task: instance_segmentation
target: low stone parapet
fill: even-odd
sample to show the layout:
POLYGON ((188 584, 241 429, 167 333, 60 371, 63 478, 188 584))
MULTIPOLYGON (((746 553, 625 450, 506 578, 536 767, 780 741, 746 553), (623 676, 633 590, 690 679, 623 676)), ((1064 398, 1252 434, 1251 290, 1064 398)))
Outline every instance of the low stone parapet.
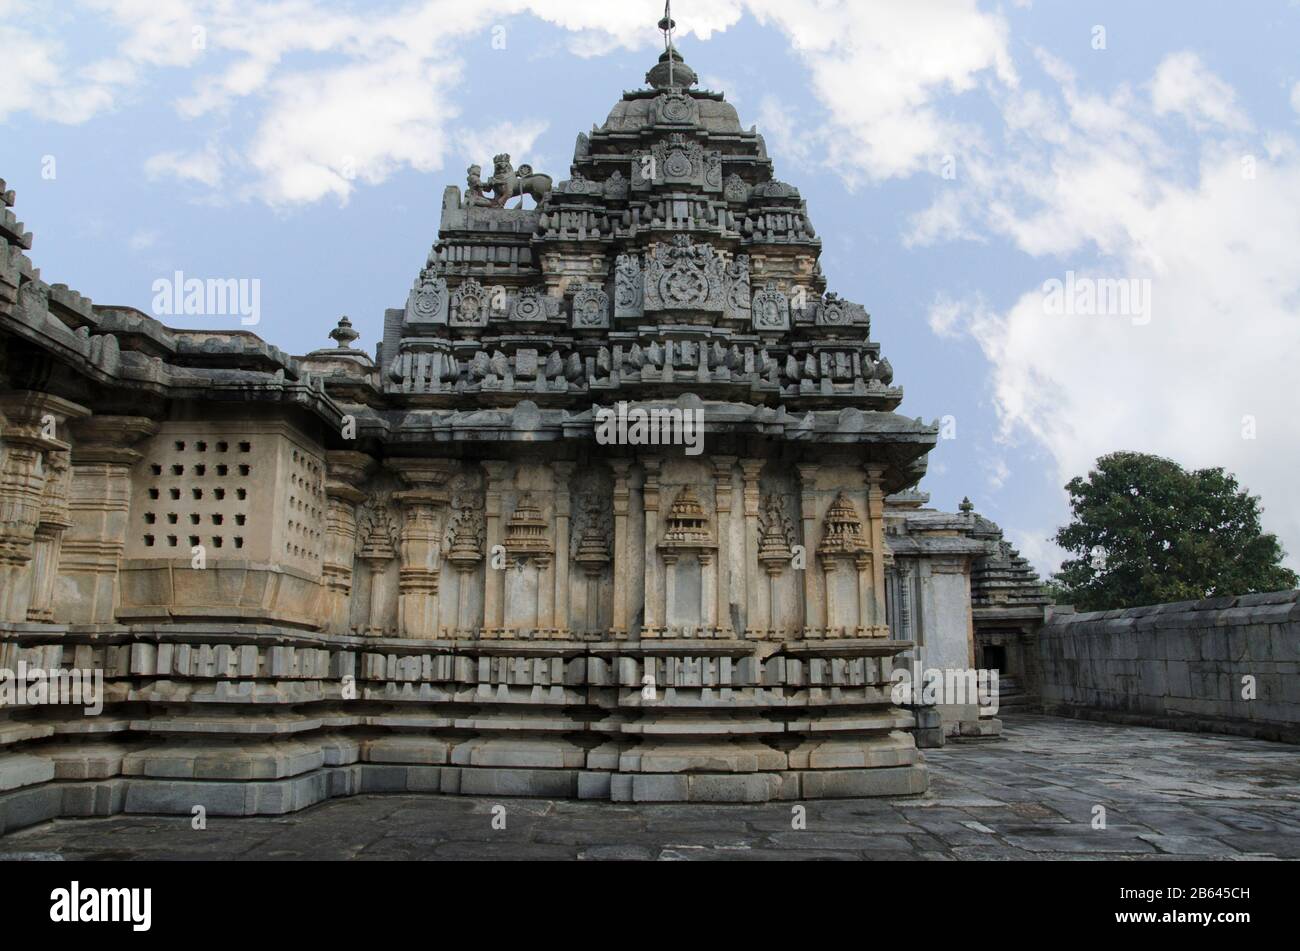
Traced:
POLYGON ((423 641, 315 633, 271 625, 190 624, 74 627, 30 624, 0 628, 0 668, 92 674, 102 679, 97 713, 72 703, 49 704, 39 694, 15 693, 0 710, 0 833, 51 818, 135 813, 228 816, 284 814, 339 795, 386 792, 604 799, 625 802, 743 802, 919 794, 927 788, 927 772, 913 736, 915 716, 890 702, 894 656, 908 644, 867 638, 808 646, 713 639, 672 642, 423 641))

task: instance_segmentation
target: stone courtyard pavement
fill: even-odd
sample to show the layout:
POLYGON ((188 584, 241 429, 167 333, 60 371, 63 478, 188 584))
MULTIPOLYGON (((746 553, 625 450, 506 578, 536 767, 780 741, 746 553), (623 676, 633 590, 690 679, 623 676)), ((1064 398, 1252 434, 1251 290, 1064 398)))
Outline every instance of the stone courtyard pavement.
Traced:
POLYGON ((1016 714, 1006 720, 1004 740, 965 742, 928 752, 931 792, 918 798, 808 802, 805 830, 792 829, 793 805, 631 805, 585 802, 413 796, 368 796, 337 800, 282 818, 210 819, 207 831, 192 831, 189 818, 125 816, 95 820, 59 820, 0 838, 0 858, 71 859, 906 859, 1247 859, 1300 857, 1300 749, 1286 744, 1016 714), (506 829, 493 829, 494 805, 505 806, 506 829), (1105 807, 1105 829, 1093 829, 1094 807, 1105 807))

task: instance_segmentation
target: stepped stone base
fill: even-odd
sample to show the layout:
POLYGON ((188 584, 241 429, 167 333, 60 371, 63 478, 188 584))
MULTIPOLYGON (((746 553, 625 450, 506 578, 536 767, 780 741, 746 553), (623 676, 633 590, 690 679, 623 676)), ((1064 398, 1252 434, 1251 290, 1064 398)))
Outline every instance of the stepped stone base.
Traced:
POLYGON ((322 635, 283 627, 186 625, 76 628, 30 625, 0 630, 0 665, 104 671, 103 713, 88 717, 76 706, 11 706, 0 710, 0 832, 55 818, 131 813, 191 816, 199 805, 210 816, 282 815, 334 798, 364 793, 427 793, 484 797, 582 798, 626 802, 749 802, 920 794, 927 788, 927 771, 913 735, 917 717, 889 702, 892 661, 908 644, 880 639, 845 639, 807 651, 802 645, 738 640, 566 643, 563 649, 541 642, 422 641, 322 635))

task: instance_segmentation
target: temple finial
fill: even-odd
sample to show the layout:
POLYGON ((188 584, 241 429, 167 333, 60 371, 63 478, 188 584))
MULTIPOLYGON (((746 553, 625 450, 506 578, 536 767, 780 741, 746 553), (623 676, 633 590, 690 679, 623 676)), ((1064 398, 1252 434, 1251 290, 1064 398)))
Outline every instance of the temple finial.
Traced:
POLYGON ((658 22, 659 29, 663 32, 665 49, 657 65, 648 72, 646 78, 648 84, 654 88, 662 90, 677 89, 688 89, 697 83, 698 77, 694 70, 685 63, 675 47, 674 34, 676 23, 671 14, 671 1, 665 3, 664 17, 658 22))
POLYGON ((673 41, 673 31, 676 25, 671 15, 671 0, 666 0, 664 16, 658 24, 659 28, 664 35, 665 43, 665 51, 668 56, 668 66, 669 86, 674 85, 674 67, 675 51, 673 41))
POLYGON ((353 342, 359 338, 360 334, 354 330, 348 316, 343 316, 339 321, 337 327, 329 333, 329 337, 334 340, 339 348, 350 349, 353 342))

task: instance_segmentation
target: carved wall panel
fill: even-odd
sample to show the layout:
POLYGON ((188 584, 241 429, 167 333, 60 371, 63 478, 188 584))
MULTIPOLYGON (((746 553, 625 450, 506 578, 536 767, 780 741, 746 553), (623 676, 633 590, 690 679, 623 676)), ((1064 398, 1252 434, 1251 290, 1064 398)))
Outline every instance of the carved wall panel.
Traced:
POLYGON ((616 258, 615 271, 614 319, 639 318, 644 315, 644 282, 640 256, 635 254, 621 254, 616 258))
POLYGON ((688 310, 721 313, 725 305, 726 281, 723 264, 710 244, 693 244, 685 235, 678 235, 671 245, 656 244, 647 263, 645 274, 645 307, 648 312, 672 310, 688 310))
POLYGON ((490 294, 477 280, 469 279, 456 288, 451 297, 450 326, 457 327, 478 328, 487 326, 490 313, 490 294))
POLYGON ((447 281, 442 277, 424 276, 416 285, 409 296, 403 322, 409 328, 416 330, 422 327, 429 328, 448 323, 450 303, 447 281))
POLYGON ((608 329, 610 325, 609 297, 601 286, 594 284, 582 284, 575 292, 573 301, 572 322, 573 329, 608 329))

